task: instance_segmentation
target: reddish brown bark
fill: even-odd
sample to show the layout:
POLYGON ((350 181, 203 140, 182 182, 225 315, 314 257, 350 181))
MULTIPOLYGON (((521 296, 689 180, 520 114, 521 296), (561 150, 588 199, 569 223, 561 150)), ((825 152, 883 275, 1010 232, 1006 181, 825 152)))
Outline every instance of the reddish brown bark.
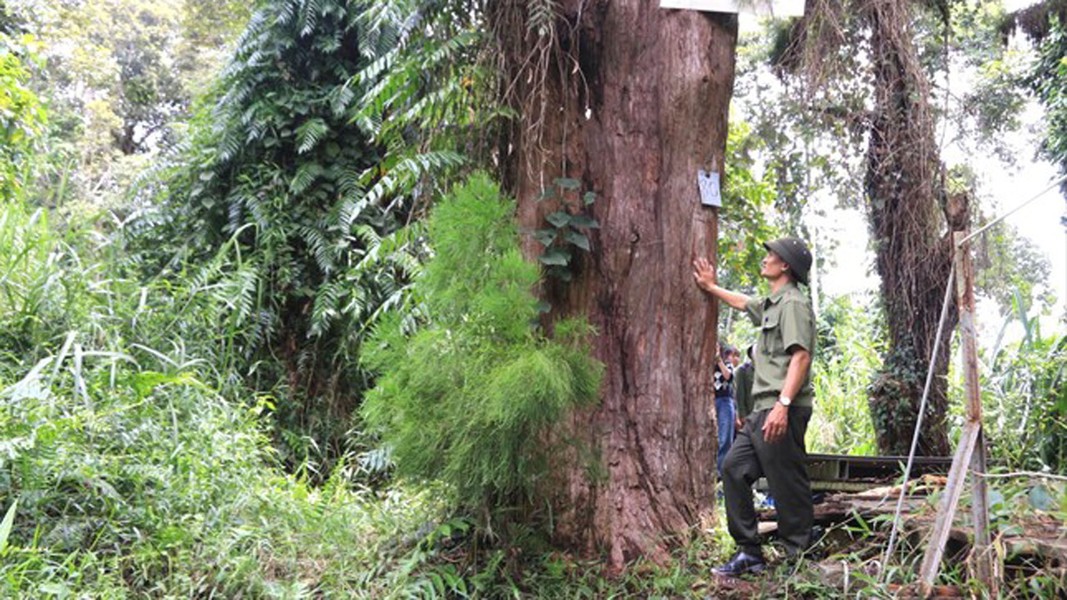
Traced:
MULTIPOLYGON (((529 56, 542 38, 528 28, 526 3, 501 2, 489 12, 500 45, 510 97, 523 113, 509 141, 512 151, 503 177, 518 200, 519 219, 524 232, 544 227, 544 215, 558 207, 536 199, 555 177, 573 177, 598 196, 590 211, 603 227, 591 232, 592 252, 581 254, 573 282, 546 284, 544 294, 553 306, 552 316, 583 314, 598 328, 594 353, 606 366, 600 406, 572 417, 567 434, 582 444, 569 461, 565 489, 554 498, 557 540, 584 553, 605 552, 614 568, 640 555, 662 558, 672 542, 687 536, 712 504, 715 440, 711 398, 711 367, 716 345, 717 307, 694 286, 691 263, 697 255, 715 259, 717 211, 701 206, 697 184, 698 168, 723 170, 728 107, 733 85, 736 20, 732 15, 663 10, 652 0, 564 0, 554 24, 558 37, 546 46, 546 54, 529 56)), ((532 237, 524 240, 524 252, 534 259, 543 249, 532 237)))

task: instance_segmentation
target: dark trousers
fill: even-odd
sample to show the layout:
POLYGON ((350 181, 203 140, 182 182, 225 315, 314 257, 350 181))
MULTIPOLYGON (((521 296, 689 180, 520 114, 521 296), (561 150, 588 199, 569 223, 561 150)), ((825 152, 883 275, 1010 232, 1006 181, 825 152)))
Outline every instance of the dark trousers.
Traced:
POLYGON ((783 438, 771 445, 764 441, 762 428, 770 409, 749 415, 725 458, 722 475, 727 516, 728 530, 741 551, 751 554, 760 554, 757 516, 753 503, 752 485, 762 476, 766 477, 770 491, 774 498, 778 519, 778 535, 784 542, 790 554, 804 551, 810 543, 813 520, 813 506, 810 482, 806 465, 805 433, 812 414, 811 407, 789 407, 788 428, 783 438))

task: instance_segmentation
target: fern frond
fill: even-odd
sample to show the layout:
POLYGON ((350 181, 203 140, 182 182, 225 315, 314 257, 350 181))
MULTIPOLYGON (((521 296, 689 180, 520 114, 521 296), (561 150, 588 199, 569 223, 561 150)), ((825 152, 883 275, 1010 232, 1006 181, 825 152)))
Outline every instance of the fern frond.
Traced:
POLYGON ((317 163, 309 162, 301 165, 289 184, 289 190, 292 194, 297 195, 301 194, 307 190, 323 172, 323 167, 317 163))
POLYGON ((339 212, 338 217, 340 224, 344 230, 351 230, 353 225, 363 214, 366 208, 370 205, 370 201, 365 195, 354 193, 345 195, 339 208, 339 212))
POLYGON ((557 10, 556 2, 553 0, 530 0, 527 4, 527 29, 538 34, 542 37, 553 35, 557 10))
POLYGON ((332 115, 336 118, 342 117, 349 109, 353 100, 356 98, 356 93, 353 87, 352 80, 348 80, 339 86, 335 86, 329 93, 327 97, 327 101, 330 107, 332 115))
POLYGON ((297 141, 298 146, 297 150, 298 154, 303 154, 313 149, 323 138, 329 132, 329 127, 323 119, 317 117, 308 120, 298 127, 296 131, 297 141))
POLYGON ((367 202, 371 204, 380 204, 384 199, 393 197, 400 192, 410 190, 419 178, 450 167, 454 167, 464 164, 465 158, 461 155, 452 151, 437 151, 417 154, 403 158, 388 174, 380 178, 368 191, 366 195, 367 202))
POLYGON ((345 288, 336 282, 328 282, 319 287, 315 296, 310 324, 310 336, 322 336, 339 317, 341 300, 347 293, 345 288))
POLYGON ((298 229, 299 236, 309 248, 318 268, 328 275, 334 270, 334 259, 332 255, 329 242, 324 234, 322 229, 318 227, 302 226, 298 229))
POLYGON ((226 163, 235 159, 240 151, 242 146, 241 140, 232 132, 227 132, 219 143, 218 151, 219 153, 218 158, 221 163, 226 163))
POLYGON ((301 37, 307 37, 314 31, 320 16, 321 8, 319 0, 303 0, 300 15, 300 20, 302 24, 300 31, 301 37))
MULTIPOLYGON (((292 22, 298 13, 299 5, 299 0, 284 0, 280 2, 276 18, 276 23, 280 25, 286 25, 292 22)), ((247 46, 247 40, 242 40, 247 46)))

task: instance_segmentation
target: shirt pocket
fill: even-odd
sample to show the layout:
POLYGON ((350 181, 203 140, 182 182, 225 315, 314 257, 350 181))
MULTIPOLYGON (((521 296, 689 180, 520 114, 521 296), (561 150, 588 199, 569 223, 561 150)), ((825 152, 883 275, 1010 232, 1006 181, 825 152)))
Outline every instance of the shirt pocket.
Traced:
POLYGON ((760 325, 760 343, 768 354, 775 355, 782 353, 784 349, 782 346, 783 342, 779 319, 780 315, 778 311, 764 311, 763 319, 760 325))

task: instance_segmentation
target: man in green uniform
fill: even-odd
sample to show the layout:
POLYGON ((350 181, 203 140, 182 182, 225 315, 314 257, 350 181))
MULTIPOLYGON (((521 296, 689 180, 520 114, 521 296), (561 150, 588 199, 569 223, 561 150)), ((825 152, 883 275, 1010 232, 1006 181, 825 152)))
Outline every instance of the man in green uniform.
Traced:
POLYGON ((755 350, 752 395, 753 408, 723 464, 723 479, 728 529, 740 550, 728 563, 715 569, 716 574, 731 576, 762 571, 765 567, 752 498, 752 485, 762 476, 766 477, 778 513, 778 534, 790 555, 799 555, 810 545, 813 520, 813 503, 806 465, 805 432, 812 413, 813 394, 810 379, 810 366, 815 346, 815 322, 810 300, 797 284, 807 284, 812 257, 805 243, 797 238, 783 238, 764 243, 768 253, 761 263, 761 275, 770 285, 770 297, 758 299, 717 286, 715 268, 703 258, 696 260, 694 276, 699 287, 733 308, 745 311, 760 330, 755 350))
POLYGON ((735 383, 734 387, 736 416, 735 431, 741 432, 746 418, 753 410, 752 391, 754 372, 753 359, 754 346, 749 346, 746 351, 747 360, 735 370, 734 377, 735 383))

